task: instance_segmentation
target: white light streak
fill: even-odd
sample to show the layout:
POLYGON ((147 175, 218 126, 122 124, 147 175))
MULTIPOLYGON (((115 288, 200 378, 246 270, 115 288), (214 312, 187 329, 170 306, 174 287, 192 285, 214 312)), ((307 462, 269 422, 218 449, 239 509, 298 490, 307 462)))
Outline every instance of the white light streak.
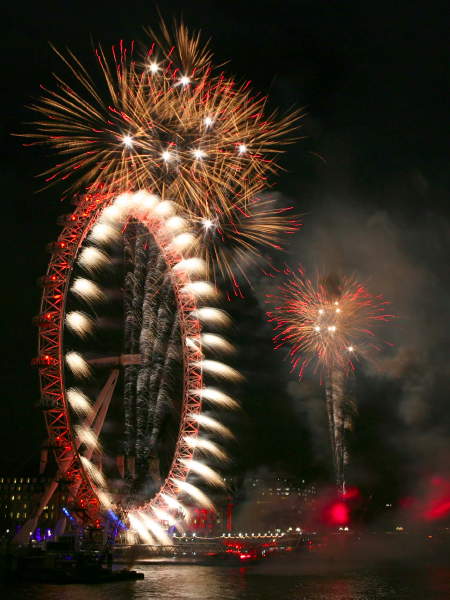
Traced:
POLYGON ((102 213, 100 219, 103 223, 105 221, 115 223, 122 218, 122 212, 118 206, 114 205, 109 205, 111 206, 106 207, 102 213))
POLYGON ((128 517, 130 522, 131 527, 135 530, 141 539, 146 543, 150 545, 154 545, 154 540, 150 534, 147 527, 144 524, 137 516, 132 513, 128 513, 128 517))
POLYGON ((157 215, 165 217, 168 217, 172 215, 175 211, 174 203, 170 201, 166 200, 161 202, 155 207, 154 211, 157 215))
POLYGON ((204 118, 204 124, 207 128, 211 126, 214 122, 213 118, 209 116, 208 116, 204 118))
POLYGON ((206 270, 206 264, 204 260, 200 258, 192 257, 194 258, 190 258, 182 260, 174 266, 173 271, 176 272, 183 272, 191 274, 200 275, 204 274, 206 270))
POLYGON ((156 517, 162 522, 166 522, 171 526, 175 526, 179 523, 178 522, 174 517, 167 512, 159 508, 155 507, 151 507, 152 510, 156 517))
POLYGON ((80 454, 80 460, 84 469, 85 469, 88 474, 96 484, 105 487, 106 485, 106 481, 104 476, 102 472, 88 459, 80 454))
POLYGON ((179 234, 173 238, 172 243, 178 250, 185 250, 193 246, 195 242, 195 237, 191 233, 185 232, 179 234))
POLYGON ((201 462, 193 459, 180 459, 181 464, 182 463, 192 471, 204 479, 208 483, 217 487, 224 487, 225 485, 223 479, 212 469, 208 466, 201 462))
POLYGON ((88 448, 98 450, 100 447, 98 439, 94 431, 91 429, 82 425, 75 425, 75 431, 79 441, 84 444, 88 448))
POLYGON ((182 218, 178 216, 173 216, 166 221, 166 226, 173 231, 179 231, 185 228, 186 226, 186 221, 182 218))
POLYGON ((73 311, 66 314, 66 323, 69 329, 70 329, 81 337, 85 337, 91 332, 93 327, 93 323, 92 319, 85 314, 79 311, 73 311))
POLYGON ((101 505, 105 508, 108 509, 112 507, 112 504, 110 496, 105 492, 102 490, 96 489, 95 492, 99 500, 101 505))
POLYGON ((203 307, 192 311, 191 315, 197 318, 204 323, 213 324, 230 325, 230 318, 226 312, 222 310, 210 307, 203 307))
POLYGON ((167 149, 166 151, 162 152, 161 157, 165 162, 167 162, 171 160, 172 156, 171 151, 170 153, 167 149))
POLYGON ((71 407, 78 415, 83 416, 88 415, 92 413, 92 407, 88 398, 79 390, 75 388, 70 388, 66 390, 66 396, 69 403, 71 407))
POLYGON ((187 482, 174 478, 171 480, 176 484, 179 489, 188 495, 192 498, 202 506, 211 510, 215 509, 214 508, 213 504, 209 498, 201 491, 193 485, 187 482))
POLYGON ((183 438, 187 444, 198 452, 207 453, 223 461, 227 461, 228 457, 224 451, 212 441, 198 437, 190 436, 186 436, 183 438))
POLYGON ((115 199, 114 204, 121 209, 128 209, 130 206, 132 202, 132 194, 128 193, 129 192, 125 192, 121 194, 115 199))
POLYGON ((133 195, 133 198, 136 209, 143 210, 147 212, 152 211, 157 207, 159 203, 159 199, 156 195, 150 194, 144 190, 140 190, 133 195))
POLYGON ((169 495, 162 492, 160 495, 169 508, 176 511, 181 513, 185 519, 189 517, 189 510, 181 503, 172 496, 169 495))
POLYGON ((238 145, 238 150, 239 154, 243 154, 247 152, 247 148, 246 144, 242 144, 244 143, 238 145))
POLYGON ((98 223, 94 225, 89 235, 89 240, 98 243, 107 243, 111 242, 118 237, 119 233, 117 229, 105 223, 98 223))
POLYGON ((202 414, 196 414, 190 413, 189 417, 196 421, 199 425, 208 430, 214 431, 223 437, 232 438, 234 437, 231 431, 221 423, 214 419, 206 415, 202 414))
POLYGON ((171 540, 167 534, 161 526, 153 519, 146 513, 139 511, 138 514, 143 523, 151 533, 159 542, 162 545, 171 545, 171 540))
POLYGON ((126 135, 122 137, 122 141, 124 145, 130 148, 133 146, 133 139, 130 135, 126 135))
POLYGON ((206 359, 197 364, 204 371, 213 375, 226 378, 232 380, 238 380, 242 379, 241 374, 236 370, 229 366, 217 361, 206 359))
POLYGON ((151 64, 150 62, 149 68, 148 66, 150 72, 154 74, 158 72, 160 68, 158 64, 159 63, 153 62, 151 64))
POLYGON ((239 404, 235 400, 226 394, 217 389, 213 387, 206 387, 201 389, 195 390, 191 390, 191 394, 192 393, 199 396, 203 399, 212 403, 226 408, 233 409, 239 409, 239 404))
POLYGON ((202 344, 208 348, 219 350, 227 353, 231 353, 235 350, 234 346, 221 336, 215 334, 207 333, 203 333, 201 337, 202 344))
POLYGON ((78 296, 84 300, 97 300, 99 301, 104 299, 105 295, 101 289, 92 281, 88 279, 84 278, 76 278, 73 283, 71 287, 71 291, 78 296))
POLYGON ((74 375, 81 377, 87 377, 91 375, 91 370, 88 364, 80 354, 76 352, 70 352, 66 354, 65 359, 68 366, 74 375))
POLYGON ((92 246, 87 246, 80 252, 78 261, 82 267, 90 271, 99 269, 104 265, 109 262, 109 258, 105 253, 98 249, 92 246))
POLYGON ((181 293, 191 294, 199 298, 212 298, 217 295, 217 291, 215 287, 211 284, 205 281, 194 281, 190 282, 181 288, 181 293))

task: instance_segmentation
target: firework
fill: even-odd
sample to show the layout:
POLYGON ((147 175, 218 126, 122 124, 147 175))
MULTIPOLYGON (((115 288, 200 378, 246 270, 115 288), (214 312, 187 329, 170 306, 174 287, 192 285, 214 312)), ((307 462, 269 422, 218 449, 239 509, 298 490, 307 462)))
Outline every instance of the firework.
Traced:
MULTIPOLYGON (((149 32, 154 41, 146 52, 135 57, 134 44, 113 47, 111 60, 101 48, 96 49, 98 82, 70 51, 66 56, 57 51, 71 74, 68 82, 56 75, 56 89, 44 89, 44 94, 31 108, 39 113, 33 143, 51 145, 60 155, 56 165, 44 173, 46 184, 64 181, 70 190, 101 190, 105 195, 148 188, 163 199, 174 199, 197 229, 197 238, 209 267, 229 276, 256 255, 260 245, 277 246, 281 237, 298 229, 299 223, 289 212, 259 195, 270 184, 268 178, 279 170, 277 161, 285 145, 293 141, 293 133, 301 116, 298 110, 281 117, 266 110, 266 98, 252 91, 248 82, 240 84, 215 67, 208 46, 202 46, 198 34, 191 35, 183 25, 177 26, 172 36, 163 24, 161 37, 149 32)), ((103 223, 91 235, 98 242, 108 242, 113 232, 103 223)))
POLYGON ((356 360, 363 358, 370 360, 373 350, 379 350, 383 342, 377 340, 375 330, 376 326, 393 318, 393 315, 386 313, 388 302, 380 296, 371 295, 364 285, 352 278, 320 277, 314 282, 305 279, 301 273, 294 273, 286 268, 287 280, 279 287, 276 294, 267 295, 267 302, 273 307, 267 314, 267 319, 274 325, 275 334, 273 339, 275 349, 285 346, 289 348, 289 355, 293 370, 302 375, 305 368, 311 364, 316 368, 328 371, 335 368, 354 369, 356 360))
POLYGON ((347 441, 347 434, 352 428, 356 407, 349 391, 348 375, 353 372, 357 360, 372 360, 374 350, 380 350, 382 342, 377 339, 375 331, 377 325, 390 320, 394 316, 386 312, 387 302, 380 296, 374 296, 361 284, 352 278, 340 278, 334 275, 319 277, 313 282, 305 279, 301 270, 296 273, 287 268, 283 271, 287 280, 280 285, 276 294, 267 295, 267 301, 273 308, 266 313, 276 332, 273 339, 275 348, 287 347, 293 371, 302 376, 307 366, 311 365, 315 371, 319 370, 324 380, 330 441, 337 485, 345 491, 345 467, 349 460, 347 441))

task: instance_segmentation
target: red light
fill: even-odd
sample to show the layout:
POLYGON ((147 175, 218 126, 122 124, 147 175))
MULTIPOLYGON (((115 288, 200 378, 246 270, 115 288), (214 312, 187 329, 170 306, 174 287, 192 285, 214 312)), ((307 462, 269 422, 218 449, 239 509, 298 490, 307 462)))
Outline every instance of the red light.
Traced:
POLYGON ((329 508, 327 512, 328 521, 332 524, 337 525, 346 525, 349 521, 349 510, 346 504, 338 501, 332 504, 329 508))

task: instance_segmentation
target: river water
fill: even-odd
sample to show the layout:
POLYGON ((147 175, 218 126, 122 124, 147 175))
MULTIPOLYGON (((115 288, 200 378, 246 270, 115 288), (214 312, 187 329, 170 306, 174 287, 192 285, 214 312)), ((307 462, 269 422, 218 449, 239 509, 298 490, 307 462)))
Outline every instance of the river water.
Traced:
POLYGON ((293 569, 279 571, 263 567, 219 567, 159 565, 138 565, 136 569, 145 573, 143 581, 95 585, 50 585, 20 584, 0 586, 0 599, 5 600, 145 600, 149 599, 166 600, 385 600, 450 600, 450 568, 417 566, 410 569, 403 567, 364 568, 356 571, 301 573, 293 569))

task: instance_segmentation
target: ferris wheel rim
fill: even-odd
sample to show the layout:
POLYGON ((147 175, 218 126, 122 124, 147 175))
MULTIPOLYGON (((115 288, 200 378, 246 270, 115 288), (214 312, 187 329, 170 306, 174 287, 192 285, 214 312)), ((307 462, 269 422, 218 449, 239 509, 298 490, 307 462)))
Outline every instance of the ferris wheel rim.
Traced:
MULTIPOLYGON (((69 286, 81 247, 92 229, 99 220, 105 209, 123 196, 106 198, 89 194, 81 199, 73 213, 68 218, 64 228, 54 245, 45 280, 40 313, 39 348, 41 398, 44 404, 47 398, 51 399, 50 407, 43 410, 49 437, 53 444, 55 457, 60 475, 78 484, 75 501, 79 508, 86 510, 89 519, 100 510, 99 493, 83 466, 76 442, 77 438, 73 425, 65 388, 64 365, 64 328, 69 286)), ((186 293, 186 285, 191 279, 182 271, 174 277, 172 268, 183 260, 183 253, 173 248, 173 236, 163 240, 160 233, 167 236, 167 230, 148 227, 148 220, 146 227, 155 240, 171 273, 172 284, 180 316, 179 325, 183 351, 183 397, 177 441, 169 471, 157 493, 144 505, 145 509, 166 505, 161 495, 178 496, 180 492, 176 481, 185 481, 190 471, 184 460, 191 460, 195 450, 184 441, 185 435, 198 436, 199 426, 193 417, 201 412, 202 404, 201 394, 192 394, 193 389, 203 388, 203 376, 201 366, 200 322, 194 315, 198 307, 198 302, 193 294, 186 293), (199 342, 196 350, 184 343, 187 337, 195 334, 199 342)), ((164 219, 159 219, 160 227, 164 219)))

